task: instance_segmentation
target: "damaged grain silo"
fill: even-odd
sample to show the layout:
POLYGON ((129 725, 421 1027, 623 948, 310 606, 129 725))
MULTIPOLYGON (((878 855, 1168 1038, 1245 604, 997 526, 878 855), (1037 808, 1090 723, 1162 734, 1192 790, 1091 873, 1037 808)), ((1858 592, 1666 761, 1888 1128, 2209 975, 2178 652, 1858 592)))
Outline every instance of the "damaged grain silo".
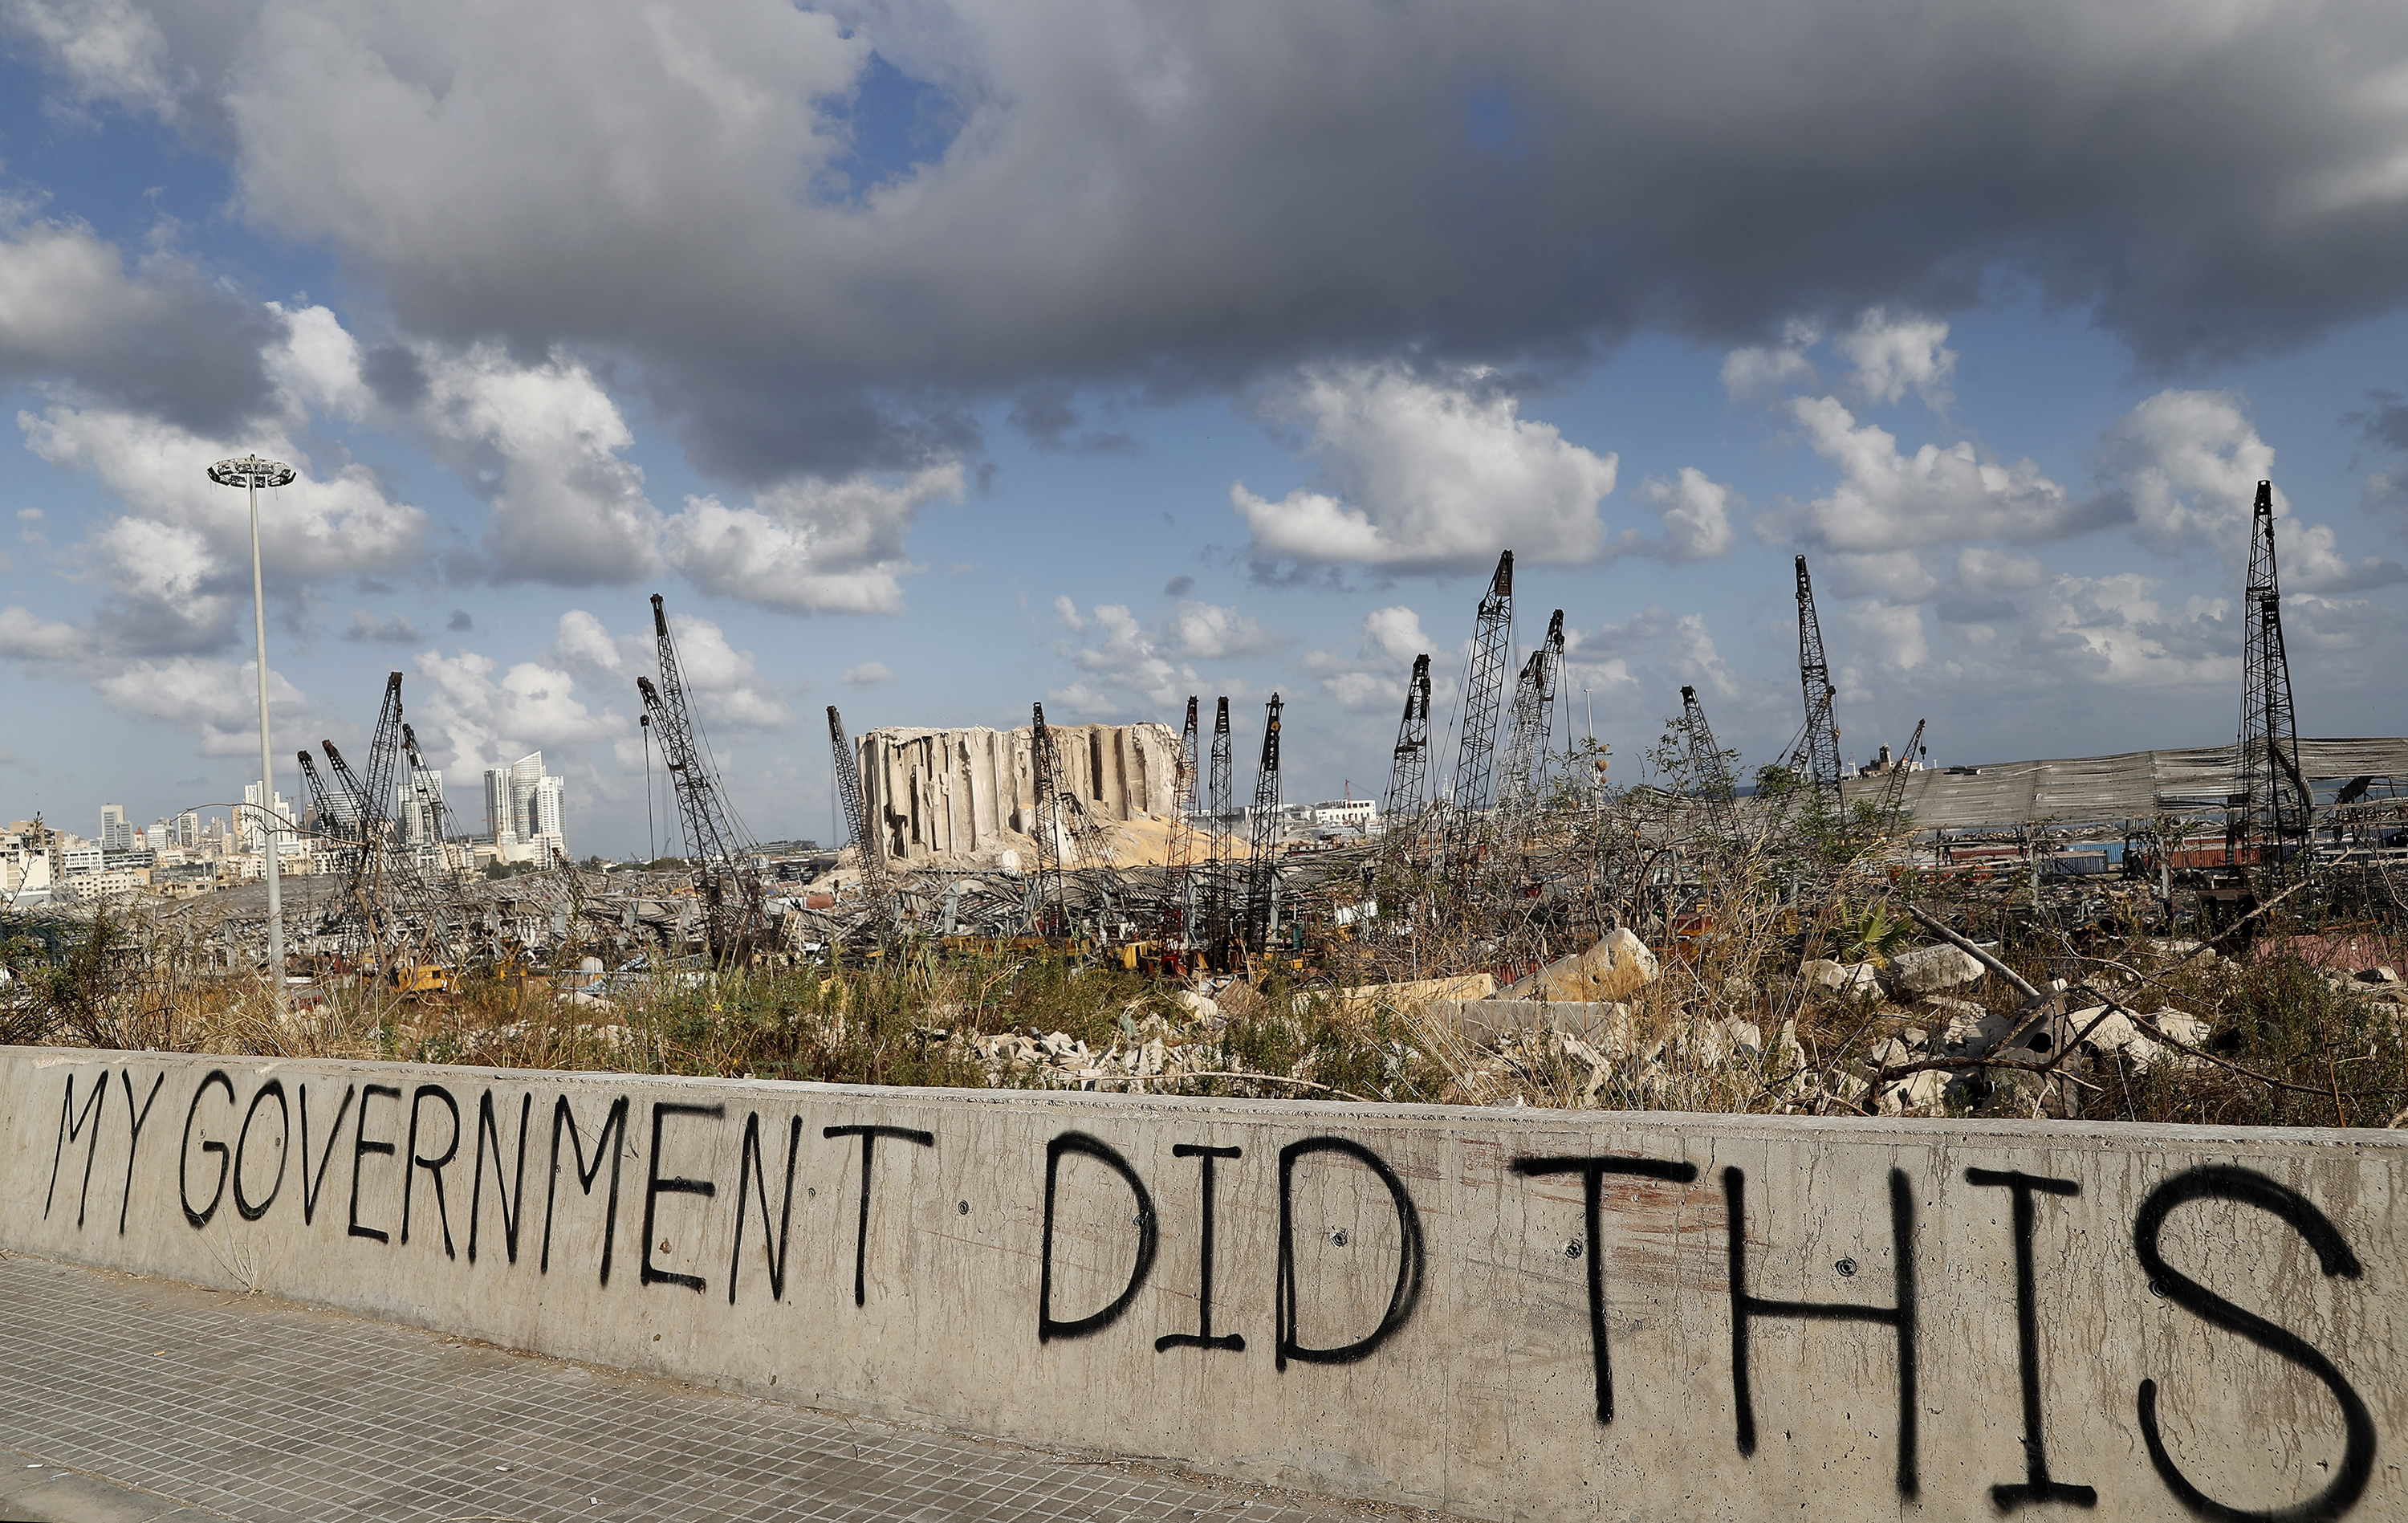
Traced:
MULTIPOLYGON (((1037 802, 1031 729, 889 727, 867 731, 857 741, 865 801, 887 859, 900 863, 993 865, 1003 852, 1027 852, 1037 802)), ((1110 825, 1168 817, 1174 809, 1179 742, 1175 731, 1161 723, 1049 726, 1066 786, 1093 818, 1110 825)))

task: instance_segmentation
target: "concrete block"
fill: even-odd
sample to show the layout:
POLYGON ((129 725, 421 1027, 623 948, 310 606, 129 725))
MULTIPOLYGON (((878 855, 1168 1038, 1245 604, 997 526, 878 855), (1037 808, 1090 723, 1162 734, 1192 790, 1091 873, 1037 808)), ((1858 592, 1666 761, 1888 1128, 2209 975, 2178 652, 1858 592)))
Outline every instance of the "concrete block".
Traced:
POLYGON ((1908 996, 1923 996, 1978 981, 1987 970, 1977 959, 1955 946, 1943 944, 1912 950, 1890 959, 1885 972, 1885 981, 1896 991, 1908 996))
POLYGON ((1607 1001, 1515 999, 1500 999, 1438 1001, 1432 1007, 1459 1023, 1466 1030, 1485 1041, 1515 1032, 1557 1032, 1585 1041, 1612 1058, 1620 1058, 1633 1051, 1632 1013, 1627 1004, 1607 1001))
POLYGON ((1350 987, 1341 990, 1336 998, 1340 1004, 1385 1005, 1394 1008, 1406 1005, 1426 1004, 1433 1000, 1464 1001, 1487 999, 1497 994, 1498 986, 1492 974, 1484 973, 1350 987))
POLYGON ((1633 932, 1618 927, 1586 951, 1559 958, 1499 992, 1499 999, 1590 1001, 1627 999, 1660 976, 1656 957, 1633 932))
POLYGON ((1827 957, 1807 961, 1799 970, 1799 978, 1823 989, 1858 997, 1869 997, 1878 993, 1880 970, 1872 964, 1842 964, 1827 957))
MULTIPOLYGON (((2081 1487, 2103 1519, 2266 1515, 2357 1520, 2408 1516, 2408 1133, 1989 1120, 1631 1114, 914 1089, 0 1047, 0 1249, 301 1300, 772 1400, 1116 1456, 1173 1456, 1203 1472, 1492 1520, 1761 1523, 1812 1517, 1997 1518, 1993 1487, 2081 1487), (2249 1339, 2234 1307, 2284 1329, 2280 1345, 2249 1339)), ((1638 1065, 1635 1087, 1669 1085, 1661 1066, 1638 1065)), ((1817 1078, 1860 1098, 1861 1078, 1817 1078)))

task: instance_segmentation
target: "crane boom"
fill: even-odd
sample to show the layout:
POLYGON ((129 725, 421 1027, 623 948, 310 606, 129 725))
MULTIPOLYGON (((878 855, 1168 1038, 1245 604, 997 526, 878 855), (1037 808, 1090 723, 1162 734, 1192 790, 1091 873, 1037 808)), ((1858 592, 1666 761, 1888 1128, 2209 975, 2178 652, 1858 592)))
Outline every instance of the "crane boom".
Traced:
POLYGON ((834 768, 846 823, 860 861, 864 891, 875 905, 883 907, 892 891, 880 832, 873 831, 856 752, 847 737, 838 707, 828 704, 826 711, 834 768))
POLYGON ((1553 613, 1545 638, 1527 661, 1517 682, 1501 801, 1512 810, 1522 811, 1542 780, 1552 720, 1555 676, 1564 649, 1563 611, 1559 609, 1553 613))
MULTIPOLYGON (((412 960, 452 961, 452 953, 440 905, 410 856, 399 852, 393 822, 330 739, 321 743, 338 785, 358 800, 361 846, 351 882, 351 898, 365 924, 370 942, 388 975, 412 960)), ((398 716, 398 673, 388 688, 388 709, 398 716)))
POLYGON ((1735 784, 1712 732, 1694 686, 1684 686, 1681 690, 1684 711, 1684 725, 1692 779, 1704 810, 1709 834, 1726 840, 1735 839, 1735 784))
POLYGON ((1832 705, 1836 691, 1830 681, 1805 555, 1795 557, 1801 688, 1806 716, 1805 727, 1793 761, 1804 774, 1810 791, 1836 815, 1841 808, 1840 762, 1832 705))
POLYGON ((2252 518, 2252 548, 2245 593, 2243 691, 2240 728, 2243 808, 2242 830, 2268 881, 2282 875, 2284 861, 2308 841, 2314 796, 2299 767, 2295 715, 2281 621, 2271 481, 2258 481, 2252 518))
POLYGON ((1886 779, 1879 819, 1883 829, 1894 829, 1899 824, 1906 781, 1912 769, 1913 758, 1918 754, 1927 721, 1920 718, 1903 752, 1893 759, 1889 777, 1886 779))
POLYGON ((1386 807, 1392 828, 1419 812, 1426 782, 1430 690, 1430 654, 1417 654, 1408 682, 1394 754, 1386 807))
POLYGON ((1040 925, 1052 926, 1055 919, 1067 923, 1061 856, 1067 832, 1067 790, 1053 735, 1044 717, 1041 703, 1032 704, 1032 779, 1035 802, 1033 836, 1038 846, 1036 908, 1040 925))
POLYGON ((1212 946, 1226 950, 1236 934, 1232 922, 1230 866, 1225 859, 1234 811, 1232 741, 1228 697, 1218 697, 1209 766, 1210 814, 1214 823, 1207 886, 1206 934, 1212 946))
POLYGON ((409 770, 411 809, 420 808, 422 799, 426 812, 424 820, 437 849, 437 865, 439 869, 445 866, 442 850, 451 838, 449 808, 438 772, 426 764, 412 726, 406 722, 401 726, 403 754, 409 770))
POLYGON ((1281 736, 1283 699, 1275 691, 1268 704, 1267 726, 1258 769, 1257 783, 1251 821, 1246 935, 1248 945, 1256 950, 1267 949, 1277 921, 1278 881, 1276 856, 1281 802, 1281 736))
POLYGON ((1199 698, 1190 695, 1175 764, 1171 828, 1160 915, 1160 939, 1167 959, 1175 959, 1186 947, 1191 927, 1191 873, 1194 841, 1193 812, 1196 801, 1199 734, 1199 698))
POLYGON ((296 753, 297 763, 312 802, 316 834, 324 839, 346 840, 356 839, 356 826, 337 807, 309 753, 305 749, 296 753))
POLYGON ((1469 659, 1462 724, 1453 793, 1455 810, 1454 846, 1457 855, 1469 855, 1478 815, 1490 802, 1495 740, 1512 630, 1512 552, 1503 552, 1477 611, 1475 635, 1469 659))
POLYGON ((639 675, 636 682, 659 739, 691 849, 696 854, 696 890, 704 909, 706 942, 714 962, 749 962, 767 913, 763 887, 750 861, 750 844, 741 835, 726 804, 722 784, 698 743, 676 648, 661 595, 652 595, 659 685, 639 675))

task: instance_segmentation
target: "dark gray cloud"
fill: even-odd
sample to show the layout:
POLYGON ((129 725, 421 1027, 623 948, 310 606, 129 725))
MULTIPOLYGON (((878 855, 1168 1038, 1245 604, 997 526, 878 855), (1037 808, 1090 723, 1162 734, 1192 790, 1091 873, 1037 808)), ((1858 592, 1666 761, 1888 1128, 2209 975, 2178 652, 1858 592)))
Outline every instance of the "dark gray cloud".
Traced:
POLYGON ((286 326, 277 310, 236 295, 179 256, 162 252, 130 265, 119 249, 77 223, 0 222, 0 385, 28 380, 67 382, 79 397, 152 416, 201 434, 220 432, 257 413, 272 393, 263 352, 285 338, 286 326))
POLYGON ((525 0, 396 14, 368 32, 336 0, 296 0, 204 29, 156 7, 157 66, 121 81, 78 75, 73 89, 208 126, 195 140, 231 143, 246 214, 266 230, 331 247, 408 334, 540 355, 562 344, 615 364, 678 424, 703 468, 742 480, 918 466, 979 443, 966 406, 1012 395, 1032 438, 1076 439, 1074 395, 1167 397, 1299 364, 1421 359, 1574 366, 1643 327, 1719 343, 1768 334, 1791 313, 1845 316, 1879 303, 1944 313, 2019 280, 2094 314, 2149 369, 2279 348, 2397 304, 2408 291, 2408 114, 2391 83, 2408 50, 2408 8, 2378 1, 2236 13, 2181 3, 1867 6, 1723 0, 1663 7, 1534 2, 1482 15, 1356 4, 1195 6, 1143 0, 1110 11, 1044 0, 967 7, 928 0, 681 10, 674 48, 633 1, 525 0), (939 131, 871 132, 882 113, 939 131))

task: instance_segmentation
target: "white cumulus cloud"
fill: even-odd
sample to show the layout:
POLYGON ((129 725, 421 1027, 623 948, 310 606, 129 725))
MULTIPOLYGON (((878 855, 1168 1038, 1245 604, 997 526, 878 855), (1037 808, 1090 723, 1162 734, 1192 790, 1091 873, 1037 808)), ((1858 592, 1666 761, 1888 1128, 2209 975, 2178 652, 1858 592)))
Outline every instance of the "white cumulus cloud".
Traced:
POLYGON ((1675 562, 1714 559, 1729 552, 1738 538, 1731 521, 1732 505, 1740 502, 1737 494, 1695 467, 1681 467, 1672 482, 1652 478, 1642 483, 1639 496, 1660 512, 1664 526, 1662 539, 1637 542, 1632 548, 1675 562))
POLYGON ((1265 416, 1297 429, 1320 468, 1321 483, 1270 501, 1238 481, 1231 488, 1232 506, 1248 525, 1256 555, 1319 565, 1354 564, 1401 572, 1482 569, 1505 547, 1535 564, 1579 564, 1594 559, 1606 548, 1598 504, 1614 487, 1618 458, 1571 443, 1552 424, 1521 416, 1517 399, 1492 387, 1484 371, 1466 371, 1437 381, 1391 366, 1312 368, 1262 398, 1265 416))
POLYGON ((910 568, 905 542, 918 511, 932 501, 962 499, 965 474, 959 462, 948 462, 893 481, 864 475, 843 480, 797 479, 762 492, 749 508, 728 508, 715 496, 692 498, 666 523, 666 551, 669 563, 702 589, 787 611, 894 613, 903 607, 899 574, 910 568))
POLYGON ((559 354, 535 366, 521 365, 498 347, 480 344, 454 356, 422 355, 425 393, 416 411, 432 440, 463 478, 488 495, 493 507, 485 542, 494 581, 533 581, 563 586, 624 585, 657 568, 660 516, 644 494, 642 470, 624 457, 635 439, 617 405, 582 363, 559 354))
POLYGON ((1953 399, 1949 387, 1958 355, 1943 346, 1949 330, 1944 321, 1894 314, 1877 307, 1864 313, 1856 326, 1835 338, 1834 345, 1853 366, 1852 383, 1868 400, 1895 405, 1911 389, 1933 410, 1944 409, 1953 399))
POLYGON ((1836 397, 1794 398, 1791 410, 1813 450, 1840 468, 1841 479, 1828 495, 1808 503, 1784 525, 1798 528, 1813 542, 1845 552, 1878 553, 1988 539, 2026 542, 2061 538, 2112 520, 2113 508, 2071 496, 2028 458, 2009 465, 1986 457, 1970 441, 1944 448, 1926 443, 1911 454, 1900 453, 1897 437, 1874 424, 1861 424, 1836 397))

